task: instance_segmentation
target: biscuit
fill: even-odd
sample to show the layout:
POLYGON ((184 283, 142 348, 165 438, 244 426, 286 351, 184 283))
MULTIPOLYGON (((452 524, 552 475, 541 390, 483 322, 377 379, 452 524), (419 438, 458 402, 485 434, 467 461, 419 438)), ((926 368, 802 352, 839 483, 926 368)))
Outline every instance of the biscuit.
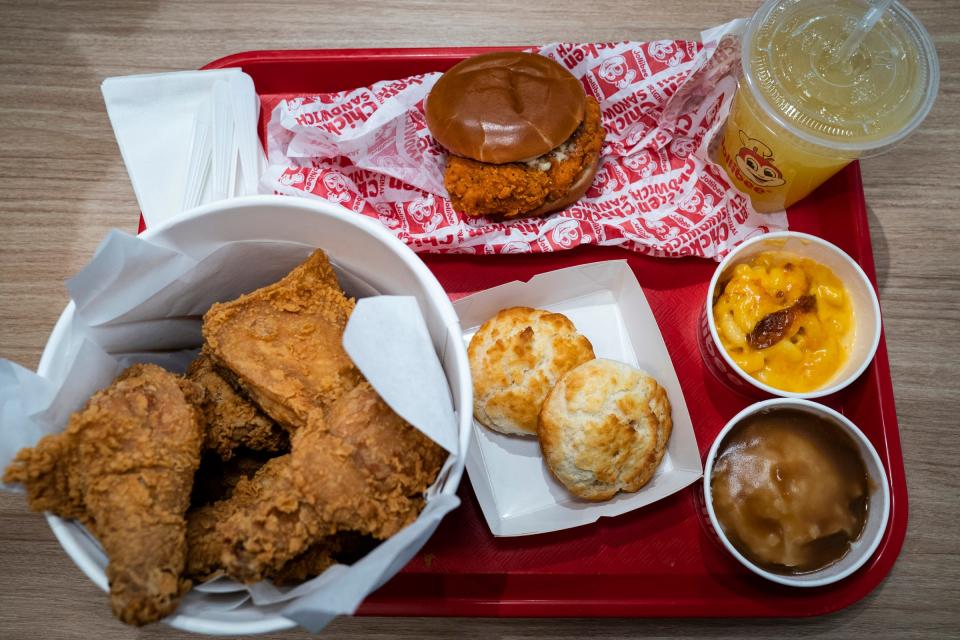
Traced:
POLYGON ((595 356, 590 341, 578 333, 572 322, 562 314, 525 307, 503 309, 482 325, 470 342, 468 353, 474 387, 474 416, 480 423, 501 433, 517 435, 536 435, 538 415, 543 400, 563 374, 595 356))
POLYGON ((655 379, 644 372, 622 363, 604 359, 596 359, 580 365, 563 376, 545 400, 539 418, 539 439, 544 458, 553 475, 574 495, 587 500, 600 501, 610 499, 619 491, 632 492, 638 490, 650 480, 662 460, 672 428, 671 407, 665 391, 655 379))

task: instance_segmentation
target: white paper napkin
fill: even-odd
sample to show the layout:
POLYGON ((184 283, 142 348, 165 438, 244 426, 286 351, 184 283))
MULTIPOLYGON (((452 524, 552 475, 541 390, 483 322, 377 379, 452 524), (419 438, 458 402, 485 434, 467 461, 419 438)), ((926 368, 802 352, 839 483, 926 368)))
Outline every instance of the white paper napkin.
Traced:
POLYGON ((236 68, 192 71, 107 78, 101 87, 109 116, 142 213, 148 226, 154 226, 184 210, 215 200, 257 193, 257 184, 265 159, 256 135, 259 112, 259 102, 251 77, 236 68))

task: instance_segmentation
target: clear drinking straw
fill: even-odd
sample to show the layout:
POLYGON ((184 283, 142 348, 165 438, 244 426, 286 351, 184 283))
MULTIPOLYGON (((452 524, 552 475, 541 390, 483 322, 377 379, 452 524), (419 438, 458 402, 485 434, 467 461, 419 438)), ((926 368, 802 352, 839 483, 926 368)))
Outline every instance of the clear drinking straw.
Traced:
POLYGON ((871 7, 856 25, 853 30, 837 52, 835 60, 844 63, 848 62, 853 53, 860 45, 866 36, 876 25, 893 2, 895 0, 880 0, 871 6, 871 7))

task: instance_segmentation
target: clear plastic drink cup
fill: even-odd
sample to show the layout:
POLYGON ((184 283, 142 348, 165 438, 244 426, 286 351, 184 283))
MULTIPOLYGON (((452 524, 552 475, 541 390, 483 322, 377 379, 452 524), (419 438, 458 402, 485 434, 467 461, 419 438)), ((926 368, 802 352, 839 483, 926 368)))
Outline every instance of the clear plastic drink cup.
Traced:
POLYGON ((797 202, 854 159, 884 153, 911 133, 929 113, 938 91, 939 61, 928 32, 898 1, 893 3, 846 61, 837 59, 839 50, 870 7, 868 0, 766 0, 750 21, 742 41, 742 74, 716 156, 735 186, 749 195, 756 211, 776 212, 797 202))

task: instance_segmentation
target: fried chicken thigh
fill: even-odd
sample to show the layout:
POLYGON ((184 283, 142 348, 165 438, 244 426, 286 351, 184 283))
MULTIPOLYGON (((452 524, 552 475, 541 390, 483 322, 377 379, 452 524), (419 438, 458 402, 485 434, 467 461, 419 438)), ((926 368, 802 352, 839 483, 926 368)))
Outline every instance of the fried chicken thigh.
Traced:
POLYGON ((230 302, 214 304, 204 317, 203 332, 208 353, 222 374, 273 419, 288 429, 294 430, 306 424, 310 413, 319 408, 324 409, 359 382, 361 375, 341 346, 342 335, 355 303, 340 290, 333 270, 325 254, 318 249, 304 262, 279 281, 230 302))
POLYGON ((35 447, 21 450, 4 475, 4 481, 24 484, 30 505, 35 511, 48 510, 62 517, 79 519, 95 533, 110 559, 107 571, 114 614, 126 623, 140 625, 161 619, 176 609, 180 595, 189 584, 181 578, 187 555, 185 513, 188 507, 194 474, 199 464, 202 436, 201 421, 190 401, 203 392, 193 384, 154 365, 134 365, 121 374, 110 386, 94 395, 84 409, 73 415, 64 433, 44 437, 35 447))
POLYGON ((362 382, 340 398, 324 416, 318 412, 311 413, 307 425, 293 435, 291 454, 278 459, 270 478, 263 478, 257 501, 232 507, 233 512, 216 527, 226 544, 221 559, 228 574, 244 582, 253 582, 271 575, 317 542, 341 530, 350 530, 384 540, 415 520, 424 503, 424 492, 435 479, 445 457, 442 449, 392 411, 368 383, 362 382))

